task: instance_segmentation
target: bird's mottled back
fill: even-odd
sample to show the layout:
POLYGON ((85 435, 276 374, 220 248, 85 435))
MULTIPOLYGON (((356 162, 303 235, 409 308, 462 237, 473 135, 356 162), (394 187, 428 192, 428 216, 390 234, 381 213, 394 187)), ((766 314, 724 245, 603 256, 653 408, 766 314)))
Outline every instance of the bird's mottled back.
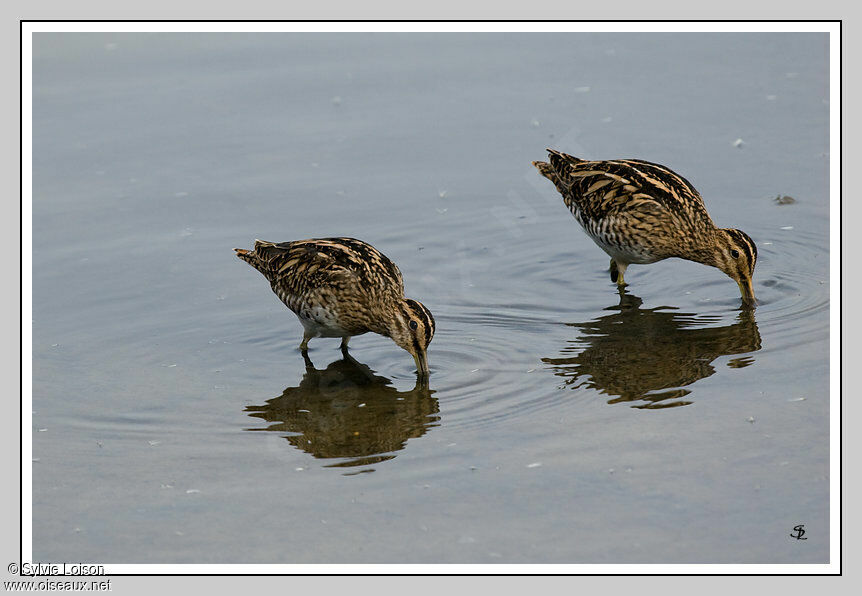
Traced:
POLYGON ((553 182, 571 211, 577 216, 579 210, 583 219, 596 220, 638 208, 663 210, 683 224, 692 226, 713 225, 698 192, 688 180, 662 165, 638 159, 623 159, 600 161, 588 161, 549 149, 549 162, 534 162, 540 173, 553 182))
POLYGON ((321 285, 335 286, 355 283, 373 292, 390 291, 403 295, 404 290, 401 272, 393 262, 369 244, 352 238, 336 238, 314 239, 277 243, 256 240, 254 252, 238 255, 257 269, 272 283, 277 283, 290 294, 302 294, 321 285))

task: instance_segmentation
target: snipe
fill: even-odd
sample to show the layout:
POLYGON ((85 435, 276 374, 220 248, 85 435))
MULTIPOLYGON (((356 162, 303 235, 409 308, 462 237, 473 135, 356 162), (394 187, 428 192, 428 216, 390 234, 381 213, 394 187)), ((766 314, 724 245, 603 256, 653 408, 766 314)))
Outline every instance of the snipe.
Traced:
POLYGON ((345 352, 350 337, 370 332, 388 337, 413 356, 420 376, 428 375, 427 348, 436 329, 432 313, 418 301, 405 298, 402 274, 394 263, 368 243, 351 238, 324 238, 275 243, 256 240, 254 250, 235 249, 237 256, 250 264, 264 275, 281 301, 296 314, 305 329, 300 350, 306 351, 309 339, 316 337, 342 337, 341 347, 345 352))
POLYGON ((549 162, 532 161, 541 174, 553 182, 563 198, 564 202, 587 233, 611 258, 610 268, 611 280, 624 286, 624 273, 629 264, 648 264, 672 257, 682 258, 718 268, 737 282, 744 304, 755 305, 752 279, 757 257, 756 245, 749 236, 737 229, 716 227, 706 210, 700 194, 686 179, 661 165, 634 159, 587 161, 548 148, 549 162))

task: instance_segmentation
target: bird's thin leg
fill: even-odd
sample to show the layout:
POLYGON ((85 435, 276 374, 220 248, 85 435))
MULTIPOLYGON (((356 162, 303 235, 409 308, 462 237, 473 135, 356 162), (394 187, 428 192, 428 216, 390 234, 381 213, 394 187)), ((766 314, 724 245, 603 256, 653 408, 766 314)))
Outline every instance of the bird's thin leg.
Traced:
POLYGON ((623 263, 618 263, 613 257, 610 262, 610 276, 612 281, 618 284, 618 286, 622 286, 626 285, 624 279, 624 273, 628 265, 623 263))
POLYGON ((348 344, 350 337, 346 336, 342 338, 341 347, 340 345, 343 355, 347 356, 348 354, 348 344))
POLYGON ((299 348, 302 352, 306 352, 308 349, 308 341, 314 336, 306 332, 303 336, 303 339, 299 347, 299 348))

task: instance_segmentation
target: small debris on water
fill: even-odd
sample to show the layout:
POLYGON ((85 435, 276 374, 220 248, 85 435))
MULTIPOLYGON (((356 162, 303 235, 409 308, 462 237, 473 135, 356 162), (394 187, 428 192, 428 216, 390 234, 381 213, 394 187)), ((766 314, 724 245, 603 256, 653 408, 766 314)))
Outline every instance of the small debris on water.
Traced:
POLYGON ((534 468, 541 467, 543 463, 539 462, 533 462, 535 463, 531 463, 526 466, 528 468, 534 468))
POLYGON ((438 191, 438 197, 442 199, 443 197, 444 199, 447 195, 447 190, 442 190, 438 191))
POLYGON ((533 119, 531 122, 531 126, 535 128, 537 128, 540 126, 540 122, 536 119, 533 119))
POLYGON ((147 443, 151 446, 156 446, 162 443, 160 442, 162 441, 155 440, 151 440, 147 443))
POLYGON ((781 230, 785 230, 787 231, 792 230, 795 228, 792 226, 785 226, 780 228, 781 230))
POLYGON ((733 143, 733 146, 737 148, 741 148, 745 143, 744 142, 741 138, 737 138, 733 143))
POLYGON ((187 489, 186 492, 186 494, 197 494, 201 492, 199 489, 187 489))
POLYGON ((792 398, 788 400, 790 402, 794 402, 803 401, 807 398, 803 397, 795 397, 797 398, 792 398))
POLYGON ((786 195, 782 195, 778 194, 774 200, 775 203, 779 205, 787 205, 796 203, 796 201, 793 197, 786 195))
POLYGON ((750 417, 746 420, 750 423, 753 424, 755 422, 755 418, 754 417, 750 417))
POLYGON ((358 408, 361 408, 366 406, 366 403, 362 403, 357 405, 358 408))

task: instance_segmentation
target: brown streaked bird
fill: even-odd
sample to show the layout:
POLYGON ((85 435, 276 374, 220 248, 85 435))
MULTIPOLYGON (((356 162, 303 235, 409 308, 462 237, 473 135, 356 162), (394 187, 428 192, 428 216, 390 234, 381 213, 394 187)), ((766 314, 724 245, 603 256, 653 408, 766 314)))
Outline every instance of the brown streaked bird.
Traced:
POLYGON ((556 186, 566 205, 587 233, 611 258, 610 267, 611 279, 621 286, 625 285, 624 273, 629 264, 648 264, 672 257, 682 258, 718 268, 737 282, 744 304, 756 305, 752 284, 752 279, 757 257, 756 245, 747 234, 737 229, 716 227, 706 210, 700 194, 686 179, 661 165, 634 159, 587 161, 548 148, 549 162, 533 161, 533 165, 556 186))
POLYGON ((256 240, 254 250, 234 249, 237 255, 263 274, 280 300, 297 315, 304 328, 303 340, 299 347, 304 353, 312 337, 342 337, 341 347, 345 354, 350 337, 372 332, 388 337, 413 356, 420 376, 428 375, 427 349, 436 328, 432 313, 418 301, 405 298, 401 272, 393 262, 369 244, 353 238, 324 238, 278 243, 256 240))

